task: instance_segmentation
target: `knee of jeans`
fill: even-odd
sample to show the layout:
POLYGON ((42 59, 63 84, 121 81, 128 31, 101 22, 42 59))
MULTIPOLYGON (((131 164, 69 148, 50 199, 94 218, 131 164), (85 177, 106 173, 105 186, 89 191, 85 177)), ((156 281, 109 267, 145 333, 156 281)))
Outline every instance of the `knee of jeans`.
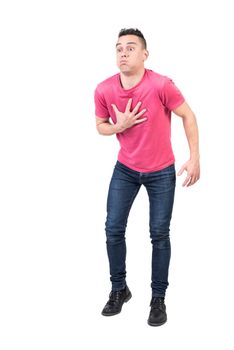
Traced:
POLYGON ((125 237, 126 225, 123 223, 117 220, 112 219, 114 218, 107 217, 106 223, 105 226, 106 235, 107 239, 107 243, 113 244, 117 244, 121 242, 125 237))
POLYGON ((169 230, 165 231, 151 231, 151 241, 153 245, 159 249, 166 249, 170 248, 170 241, 169 230))
POLYGON ((106 243, 109 245, 117 245, 123 243, 125 240, 125 236, 123 235, 118 235, 110 234, 106 236, 108 237, 107 238, 106 243))
POLYGON ((108 216, 106 220, 105 227, 107 235, 107 236, 112 235, 124 235, 126 228, 126 222, 122 222, 124 221, 117 219, 119 218, 112 218, 108 216))

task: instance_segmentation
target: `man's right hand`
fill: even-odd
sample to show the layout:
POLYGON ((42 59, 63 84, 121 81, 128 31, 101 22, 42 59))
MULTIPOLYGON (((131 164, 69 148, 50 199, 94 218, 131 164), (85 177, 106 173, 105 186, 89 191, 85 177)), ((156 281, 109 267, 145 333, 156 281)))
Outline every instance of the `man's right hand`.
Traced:
POLYGON ((141 105, 141 102, 138 102, 134 109, 130 112, 132 101, 130 98, 127 104, 124 112, 120 112, 117 108, 115 104, 112 104, 116 117, 117 121, 115 125, 117 132, 118 133, 122 132, 127 129, 130 128, 135 125, 143 122, 147 120, 147 118, 146 117, 141 119, 139 119, 146 111, 146 109, 144 109, 140 112, 138 114, 138 111, 141 105))

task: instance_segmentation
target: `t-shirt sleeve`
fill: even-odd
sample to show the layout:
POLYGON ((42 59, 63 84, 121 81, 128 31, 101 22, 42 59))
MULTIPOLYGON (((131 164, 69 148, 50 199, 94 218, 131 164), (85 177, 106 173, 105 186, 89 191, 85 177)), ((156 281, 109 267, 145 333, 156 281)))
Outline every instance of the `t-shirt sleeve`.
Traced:
POLYGON ((166 78, 160 92, 160 98, 164 106, 168 108, 169 110, 173 110, 182 104, 185 100, 185 99, 181 92, 170 78, 166 78))
POLYGON ((108 118, 109 116, 108 108, 107 107, 103 94, 101 94, 98 90, 98 88, 97 87, 94 94, 95 110, 95 114, 97 117, 104 118, 108 118))

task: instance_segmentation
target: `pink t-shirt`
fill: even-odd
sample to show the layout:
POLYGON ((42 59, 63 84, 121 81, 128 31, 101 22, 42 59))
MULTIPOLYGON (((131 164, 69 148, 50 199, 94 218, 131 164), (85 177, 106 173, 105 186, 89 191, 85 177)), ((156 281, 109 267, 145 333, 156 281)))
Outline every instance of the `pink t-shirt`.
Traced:
POLYGON ((120 133, 116 134, 121 147, 118 156, 119 161, 128 167, 139 172, 150 172, 160 170, 174 163, 175 160, 171 144, 171 111, 176 108, 184 102, 184 97, 170 78, 163 76, 148 69, 145 69, 145 73, 141 81, 132 88, 127 90, 123 89, 120 80, 120 74, 117 74, 100 83, 95 90, 95 108, 96 116, 100 118, 106 118, 110 117, 115 124, 116 122, 116 117, 111 104, 115 104, 120 112, 124 112, 129 99, 132 98, 132 110, 140 100, 142 103, 138 112, 145 108, 147 109, 143 116, 139 118, 147 117, 147 120, 128 129, 120 133))

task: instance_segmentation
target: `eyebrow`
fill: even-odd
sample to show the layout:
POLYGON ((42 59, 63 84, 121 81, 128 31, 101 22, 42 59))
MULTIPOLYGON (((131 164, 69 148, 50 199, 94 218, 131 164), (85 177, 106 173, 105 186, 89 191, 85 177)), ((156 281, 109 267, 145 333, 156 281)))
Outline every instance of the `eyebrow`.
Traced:
MULTIPOLYGON (((127 45, 132 44, 138 45, 137 44, 136 42, 135 42, 127 42, 127 45)), ((116 46, 116 47, 123 44, 120 43, 117 43, 116 46)))

